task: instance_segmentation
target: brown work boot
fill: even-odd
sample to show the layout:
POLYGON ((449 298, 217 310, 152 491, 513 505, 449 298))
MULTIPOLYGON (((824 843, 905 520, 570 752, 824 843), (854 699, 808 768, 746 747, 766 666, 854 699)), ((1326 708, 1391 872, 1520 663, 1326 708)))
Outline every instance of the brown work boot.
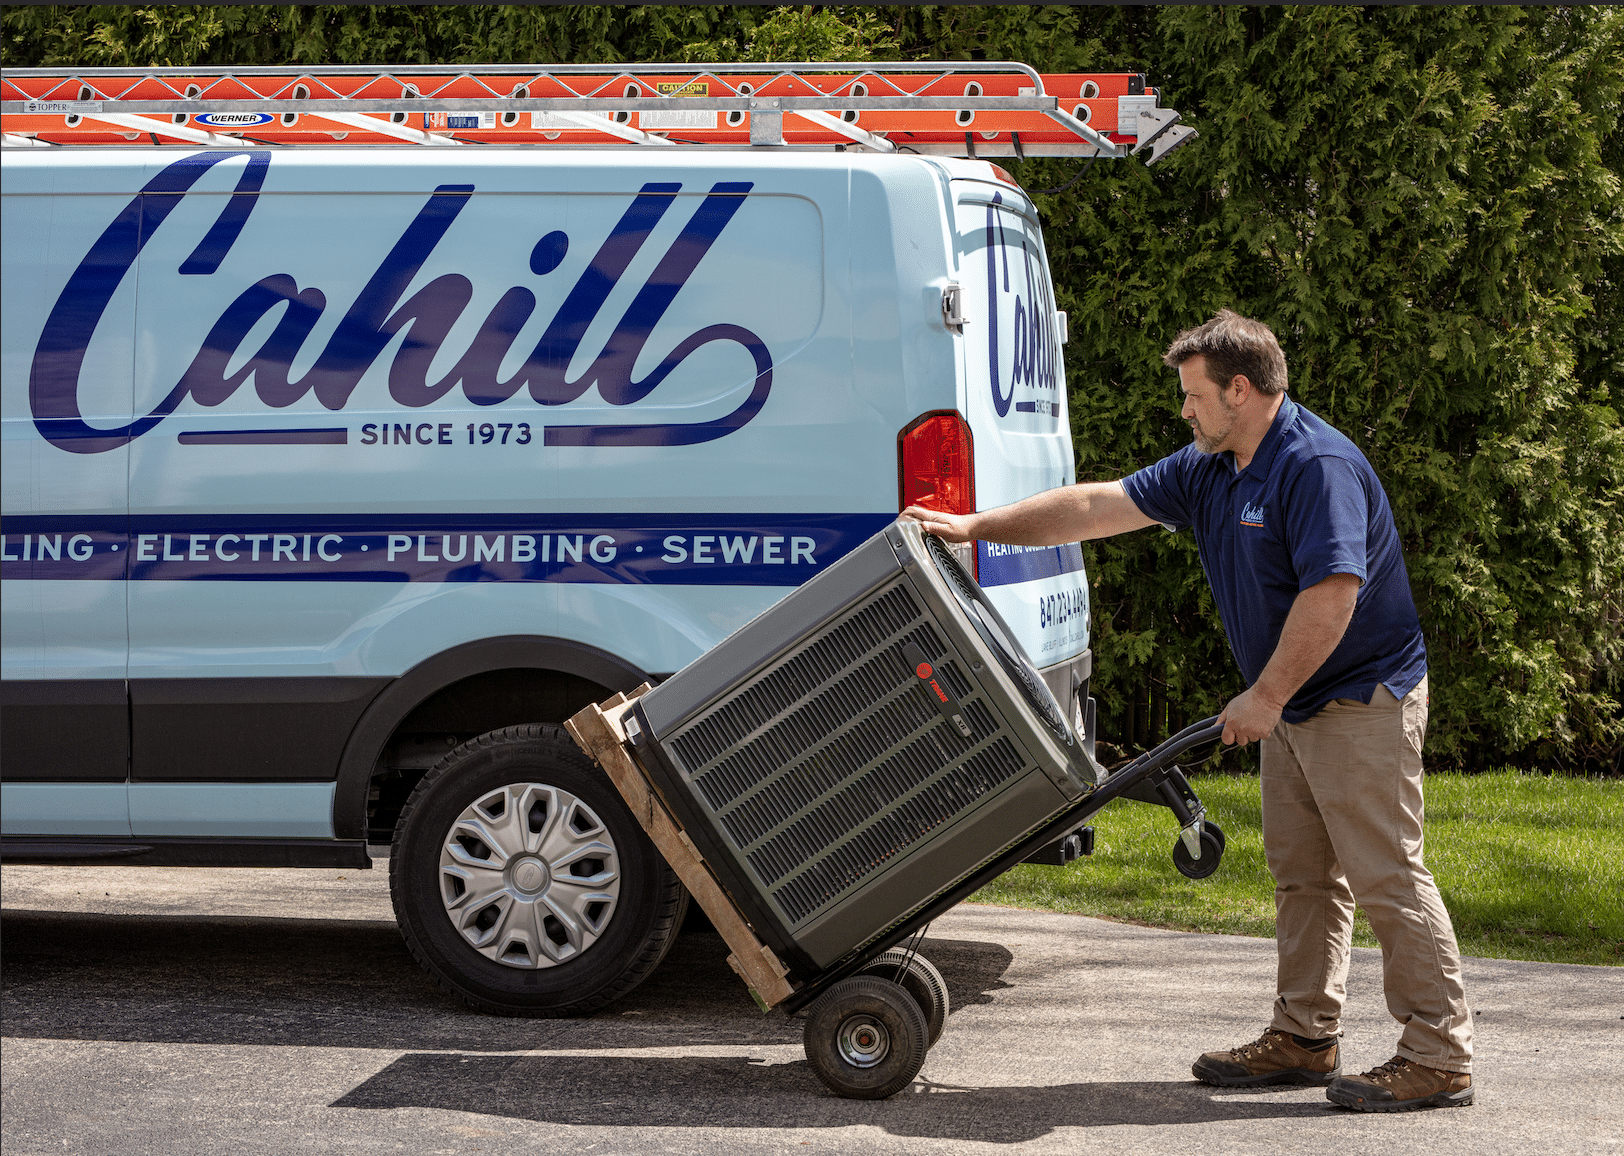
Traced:
POLYGON ((1428 1107, 1451 1107, 1472 1105, 1473 1097, 1470 1074, 1432 1069, 1396 1055, 1392 1060, 1361 1075, 1337 1078, 1327 1089, 1327 1098, 1340 1106, 1361 1111, 1405 1111, 1428 1107))
POLYGON ((1229 1051, 1205 1053, 1194 1063, 1192 1073, 1200 1081, 1217 1086, 1240 1087, 1280 1084, 1324 1086, 1341 1075, 1337 1041, 1334 1037, 1304 1046, 1290 1033, 1269 1028, 1258 1040, 1229 1051))

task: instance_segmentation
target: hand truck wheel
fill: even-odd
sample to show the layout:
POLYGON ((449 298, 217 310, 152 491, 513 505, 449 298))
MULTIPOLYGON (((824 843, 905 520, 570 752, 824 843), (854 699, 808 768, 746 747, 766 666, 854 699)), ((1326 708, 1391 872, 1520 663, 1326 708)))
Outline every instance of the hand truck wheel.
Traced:
POLYGON ((812 1068, 824 1085, 841 1097, 859 1099, 885 1099, 909 1085, 922 1066, 927 1052, 927 1029, 923 1012, 906 990, 897 983, 871 975, 848 977, 831 987, 810 1007, 804 1033, 804 1048, 812 1068))
POLYGON ((1204 822, 1200 839, 1201 855, 1199 860, 1192 858, 1182 839, 1177 840, 1173 849, 1173 860, 1178 871, 1190 879, 1201 879, 1212 875, 1219 866, 1225 846, 1225 838, 1221 828, 1210 822, 1204 822))
POLYGON ((856 974, 877 976, 900 984, 919 1006, 927 1025, 927 1047, 933 1047, 943 1032, 950 1007, 946 985, 938 969, 922 956, 899 947, 889 949, 861 968, 856 974))

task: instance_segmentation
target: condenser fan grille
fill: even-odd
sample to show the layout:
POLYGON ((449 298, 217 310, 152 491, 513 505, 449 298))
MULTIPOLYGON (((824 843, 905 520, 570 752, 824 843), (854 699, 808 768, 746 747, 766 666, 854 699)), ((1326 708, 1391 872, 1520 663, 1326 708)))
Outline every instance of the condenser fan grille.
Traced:
POLYGON ((1059 705, 1038 674, 1022 656, 1011 651, 1009 642, 986 621, 981 610, 984 600, 979 590, 945 544, 936 535, 926 535, 925 539, 932 556, 944 578, 961 601, 966 613, 1004 670, 1017 685, 1030 706, 1058 736, 1069 744, 1074 736, 1059 705))
POLYGON ((770 897, 787 925, 799 924, 840 899, 908 848, 1029 767, 906 584, 892 585, 738 689, 726 702, 668 736, 668 745, 716 825, 755 877, 758 893, 770 897), (958 699, 969 736, 943 715, 903 651, 915 647, 929 659, 935 677, 958 699))
POLYGON ((938 536, 929 533, 924 539, 928 549, 942 574, 962 601, 973 604, 977 601, 977 589, 957 559, 938 536))

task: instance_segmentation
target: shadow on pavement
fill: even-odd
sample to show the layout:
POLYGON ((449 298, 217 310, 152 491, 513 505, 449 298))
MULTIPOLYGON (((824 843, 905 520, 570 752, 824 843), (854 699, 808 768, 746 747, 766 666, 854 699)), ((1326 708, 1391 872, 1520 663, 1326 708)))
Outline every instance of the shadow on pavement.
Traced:
POLYGON ((563 1125, 769 1129, 836 1128, 867 1124, 897 1136, 1004 1143, 1030 1142, 1059 1128, 1125 1125, 1182 1125, 1241 1120, 1320 1116, 1335 1109, 1324 1102, 1235 1100, 1193 1082, 1110 1082, 1033 1086, 966 1088, 916 1083, 912 1089, 884 1102, 845 1101, 824 1091, 805 1062, 771 1065, 740 1058, 688 1059, 604 1057, 513 1057, 442 1054, 406 1055, 329 1106, 361 1109, 432 1108, 563 1125))
MULTIPOLYGON (((654 1047, 800 1043, 800 1024, 781 1015, 761 1015, 726 962, 727 948, 713 931, 686 932, 654 975, 630 995, 593 1017, 566 1020, 508 1019, 475 1013, 439 989, 414 963, 393 924, 383 922, 6 911, 0 914, 0 933, 5 945, 3 1031, 8 1037, 156 1042, 503 1052, 553 1048, 616 1049, 654 1047)), ((1013 958, 1007 948, 989 942, 930 939, 921 950, 942 970, 954 1009, 990 1002, 1013 958)))

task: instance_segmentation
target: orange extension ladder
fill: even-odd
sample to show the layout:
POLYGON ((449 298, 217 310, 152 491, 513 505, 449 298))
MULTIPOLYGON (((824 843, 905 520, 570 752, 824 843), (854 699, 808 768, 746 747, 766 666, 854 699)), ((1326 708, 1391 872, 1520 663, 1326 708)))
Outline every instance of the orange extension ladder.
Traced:
POLYGON ((1145 151, 1150 165, 1197 135, 1137 74, 1040 74, 1020 63, 869 63, 742 64, 714 72, 691 64, 483 66, 23 69, 0 70, 0 128, 5 146, 112 145, 302 145, 365 144, 773 148, 812 147, 979 157, 1073 156, 1119 158, 1145 151))

